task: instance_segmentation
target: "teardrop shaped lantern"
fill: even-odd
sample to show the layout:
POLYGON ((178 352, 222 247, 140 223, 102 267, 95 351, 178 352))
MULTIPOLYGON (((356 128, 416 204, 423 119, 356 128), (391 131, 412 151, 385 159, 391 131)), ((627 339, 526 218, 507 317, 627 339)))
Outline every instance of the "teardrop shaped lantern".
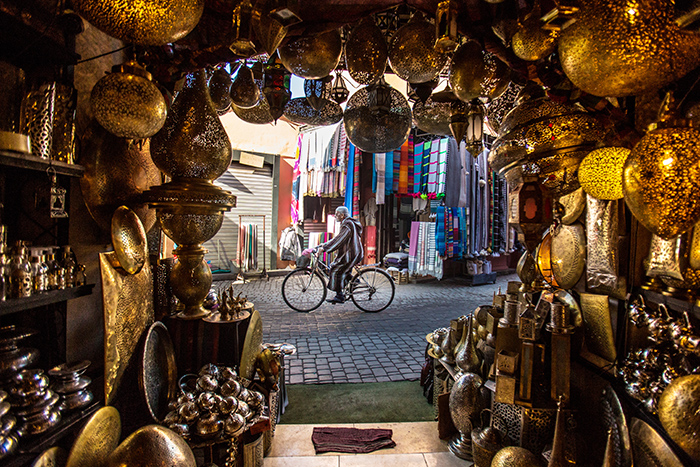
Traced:
POLYGON ((408 23, 398 29, 390 41, 388 55, 390 67, 401 79, 413 83, 420 83, 432 80, 437 77, 448 61, 448 54, 435 50, 434 46, 435 40, 435 26, 425 20, 422 14, 416 12, 408 23))
POLYGON ((391 151, 401 146, 408 137, 411 126, 411 109, 405 97, 398 91, 381 82, 377 84, 359 89, 349 100, 344 115, 345 131, 351 142, 359 149, 366 152, 379 153, 391 151))
POLYGON ((262 92, 265 96, 270 110, 271 115, 275 121, 282 116, 285 107, 291 96, 289 85, 290 76, 285 69, 280 59, 273 56, 267 62, 264 69, 264 78, 262 92))
POLYGON ((520 27, 511 40, 511 46, 514 53, 517 57, 527 61, 536 61, 546 57, 555 51, 560 33, 558 29, 542 29, 543 22, 540 20, 541 12, 538 0, 533 8, 531 12, 527 14, 521 23, 520 27))
POLYGON ((332 93, 332 76, 328 76, 324 78, 316 80, 305 80, 304 85, 305 96, 312 108, 316 110, 321 110, 326 104, 332 93))
POLYGON ((253 41, 254 33, 253 5, 250 0, 243 0, 233 9, 233 30, 234 38, 229 47, 233 53, 241 57, 247 58, 256 54, 256 48, 253 41))
POLYGON ((333 84, 331 96, 332 100, 339 104, 344 103, 347 99, 349 95, 349 91, 346 86, 343 78, 341 72, 337 71, 335 80, 333 84))
POLYGON ((103 127, 116 136, 131 139, 141 139, 150 137, 160 130, 166 120, 167 108, 165 100, 159 89, 152 81, 151 75, 135 61, 131 61, 114 67, 112 72, 101 78, 92 89, 90 97, 90 103, 93 114, 96 119, 103 127))
POLYGON ((435 135, 442 135, 447 136, 452 134, 450 128, 450 103, 445 103, 435 102, 430 96, 424 103, 418 100, 414 103, 412 115, 415 126, 427 133, 435 135))
POLYGON ((73 0, 72 5, 79 14, 94 26, 113 37, 128 43, 149 46, 159 46, 174 42, 186 36, 197 24, 202 16, 205 0, 151 0, 147 2, 139 0, 73 0))
POLYGON ((232 156, 232 148, 225 130, 217 114, 207 88, 206 73, 203 68, 186 76, 184 87, 177 95, 162 129, 151 138, 151 152, 153 160, 157 167, 170 177, 185 177, 212 180, 220 176, 229 167, 232 156))
POLYGON ((690 229, 700 218, 700 131, 689 126, 690 122, 675 118, 675 105, 670 92, 662 105, 659 121, 651 125, 647 133, 632 150, 624 165, 623 176, 623 190, 625 202, 638 221, 653 233, 666 240, 670 240, 690 229))
POLYGON ((336 68, 342 53, 342 42, 339 29, 335 29, 324 33, 313 35, 304 35, 290 41, 278 50, 279 56, 285 68, 291 73, 306 79, 319 79, 329 75, 336 68))
POLYGON ((469 126, 467 105, 464 102, 457 100, 450 103, 450 120, 449 127, 453 136, 458 143, 464 139, 469 126))
POLYGON ((674 20, 674 3, 666 0, 648 0, 644 2, 620 0, 591 0, 581 3, 581 9, 575 22, 564 30, 559 41, 559 52, 562 68, 568 78, 580 89, 596 96, 629 96, 660 88, 680 78, 700 64, 700 34, 681 30, 674 20))
POLYGON ((493 99, 499 96, 504 92, 510 81, 508 67, 500 60, 493 55, 483 50, 480 44, 475 41, 468 41, 460 46, 453 55, 449 78, 453 91, 461 101, 468 102, 476 98, 482 98, 493 99))
POLYGON ((240 108, 250 108, 256 105, 260 100, 262 94, 260 88, 254 78, 253 71, 243 62, 238 68, 230 88, 230 95, 232 104, 240 108))
POLYGON ((314 126, 325 126, 337 123, 343 118, 343 110, 338 104, 331 100, 325 99, 319 102, 321 108, 317 109, 308 102, 307 98, 296 98, 290 100, 285 108, 284 115, 287 119, 298 124, 314 126))
POLYGON ((216 110, 219 115, 222 115, 229 111, 231 107, 231 99, 230 90, 232 83, 230 75, 224 67, 219 67, 214 72, 209 80, 209 92, 216 110))
POLYGON ((381 30, 375 23, 371 16, 368 16, 352 29, 345 45, 345 56, 347 67, 350 77, 358 83, 364 85, 368 85, 373 83, 383 76, 388 58, 387 44, 384 35, 381 30))
POLYGON ((605 147, 593 151, 584 158, 579 167, 578 176, 581 186, 586 193, 595 198, 606 200, 614 200, 623 198, 623 188, 622 184, 623 168, 626 160, 631 151, 629 149, 620 147, 605 147))

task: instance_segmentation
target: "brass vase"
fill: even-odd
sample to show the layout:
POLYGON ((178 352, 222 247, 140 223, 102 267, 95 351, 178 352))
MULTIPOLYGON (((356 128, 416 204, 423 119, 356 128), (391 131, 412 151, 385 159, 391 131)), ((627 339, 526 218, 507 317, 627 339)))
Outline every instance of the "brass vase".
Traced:
POLYGON ((472 460, 471 432, 474 427, 474 419, 484 408, 484 403, 480 392, 483 384, 482 378, 478 375, 474 373, 463 373, 455 382, 450 394, 449 403, 450 412, 453 422, 459 433, 448 443, 450 451, 457 456, 463 459, 472 460))
POLYGON ((464 373, 473 373, 480 374, 482 360, 477 349, 473 331, 474 331, 473 324, 475 317, 471 316, 465 319, 467 322, 462 333, 460 343, 457 347, 458 350, 455 356, 455 362, 457 367, 464 373))
POLYGON ((204 70, 200 70, 187 77, 185 86, 174 102, 163 129, 152 138, 152 150, 154 161, 159 168, 173 179, 169 183, 150 189, 145 195, 151 207, 155 207, 158 220, 163 230, 179 247, 174 251, 178 259, 171 272, 171 284, 174 294, 186 307, 178 316, 184 319, 196 319, 206 316, 209 312, 202 305, 211 285, 211 273, 203 258, 207 251, 201 244, 213 237, 219 230, 223 221, 223 213, 235 206, 235 197, 213 184, 213 180, 225 172, 231 161, 232 150, 230 142, 217 114, 207 88, 204 70))
POLYGON ((649 0, 641 2, 628 2, 624 0, 591 0, 581 3, 581 10, 575 22, 564 30, 559 41, 559 51, 562 68, 566 75, 577 87, 590 94, 603 97, 637 95, 660 88, 678 79, 700 64, 700 34, 681 30, 674 20, 674 3, 664 0, 649 0))

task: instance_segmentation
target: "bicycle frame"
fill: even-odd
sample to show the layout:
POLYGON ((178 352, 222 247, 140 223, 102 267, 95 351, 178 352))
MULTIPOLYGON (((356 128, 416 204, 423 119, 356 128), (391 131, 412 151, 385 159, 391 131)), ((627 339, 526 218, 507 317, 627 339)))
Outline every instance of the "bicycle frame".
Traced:
MULTIPOLYGON (((311 273, 309 276, 309 280, 304 289, 308 288, 313 278, 313 273, 317 271, 327 284, 329 280, 329 275, 330 267, 320 258, 320 254, 316 251, 311 251, 311 263, 309 267, 311 269, 311 273)), ((373 263, 375 264, 359 265, 353 266, 353 274, 351 280, 349 280, 344 289, 346 295, 352 294, 352 290, 350 290, 350 286, 353 282, 353 278, 362 270, 368 268, 379 266, 381 263, 373 263)))

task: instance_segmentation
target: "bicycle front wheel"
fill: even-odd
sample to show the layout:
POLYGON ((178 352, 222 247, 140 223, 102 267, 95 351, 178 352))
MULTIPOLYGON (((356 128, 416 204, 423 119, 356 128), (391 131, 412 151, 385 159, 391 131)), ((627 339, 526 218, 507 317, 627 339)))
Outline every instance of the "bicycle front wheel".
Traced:
POLYGON ((285 303, 291 308, 299 312, 309 312, 317 308, 322 304, 326 297, 327 292, 325 280, 319 273, 308 268, 299 268, 289 273, 285 278, 282 284, 282 296, 285 303))
POLYGON ((351 286, 351 299, 356 306, 363 311, 368 312, 379 312, 385 309, 392 303, 395 293, 395 285, 393 280, 390 275, 381 269, 375 268, 368 268, 361 271, 353 278, 351 286))

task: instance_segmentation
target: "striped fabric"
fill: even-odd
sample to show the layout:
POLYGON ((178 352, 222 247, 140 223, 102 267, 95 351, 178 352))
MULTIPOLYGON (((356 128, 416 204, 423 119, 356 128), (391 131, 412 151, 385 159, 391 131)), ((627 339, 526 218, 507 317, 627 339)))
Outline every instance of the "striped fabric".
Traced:
POLYGON ((428 186, 430 163, 430 158, 431 142, 427 140, 424 144, 421 167, 421 183, 420 194, 428 194, 428 186))
POLYGON ((439 140, 432 140, 431 147, 429 157, 428 178, 427 185, 427 194, 433 194, 437 193, 437 180, 438 168, 439 146, 439 140))
POLYGON ((362 158, 362 153, 353 145, 351 145, 352 155, 354 162, 354 170, 353 185, 352 189, 353 193, 353 211, 355 215, 359 214, 360 210, 360 166, 362 158))
POLYGON ((445 206, 438 206, 436 212, 436 236, 435 240, 437 253, 440 256, 444 257, 446 253, 446 236, 445 227, 446 219, 445 206))
POLYGON ((393 170, 392 189, 392 193, 396 193, 399 191, 400 175, 401 149, 393 151, 393 170))
POLYGON ((409 154, 409 140, 407 140, 402 146, 400 150, 400 164, 399 171, 398 194, 408 194, 408 186, 409 154))
POLYGON ((394 169, 393 170, 394 159, 393 150, 392 152, 384 153, 383 154, 385 161, 385 168, 384 166, 385 174, 385 194, 391 194, 393 189, 394 169))
POLYGON ((408 161, 407 166, 407 194, 413 194, 414 174, 414 159, 415 161, 414 151, 415 149, 413 141, 413 133, 409 134, 408 145, 409 145, 408 150, 407 157, 408 161))
POLYGON ((385 190, 386 178, 385 174, 386 158, 386 153, 375 153, 374 157, 376 172, 376 205, 385 204, 385 190))
POLYGON ((424 145, 423 143, 419 143, 414 145, 413 168, 413 189, 412 193, 416 195, 420 194, 421 190, 421 171, 424 145))
POLYGON ((437 179, 436 194, 440 195, 440 194, 444 195, 445 193, 447 166, 448 147, 449 145, 449 138, 442 138, 439 142, 438 156, 437 163, 437 172, 436 177, 437 179))

